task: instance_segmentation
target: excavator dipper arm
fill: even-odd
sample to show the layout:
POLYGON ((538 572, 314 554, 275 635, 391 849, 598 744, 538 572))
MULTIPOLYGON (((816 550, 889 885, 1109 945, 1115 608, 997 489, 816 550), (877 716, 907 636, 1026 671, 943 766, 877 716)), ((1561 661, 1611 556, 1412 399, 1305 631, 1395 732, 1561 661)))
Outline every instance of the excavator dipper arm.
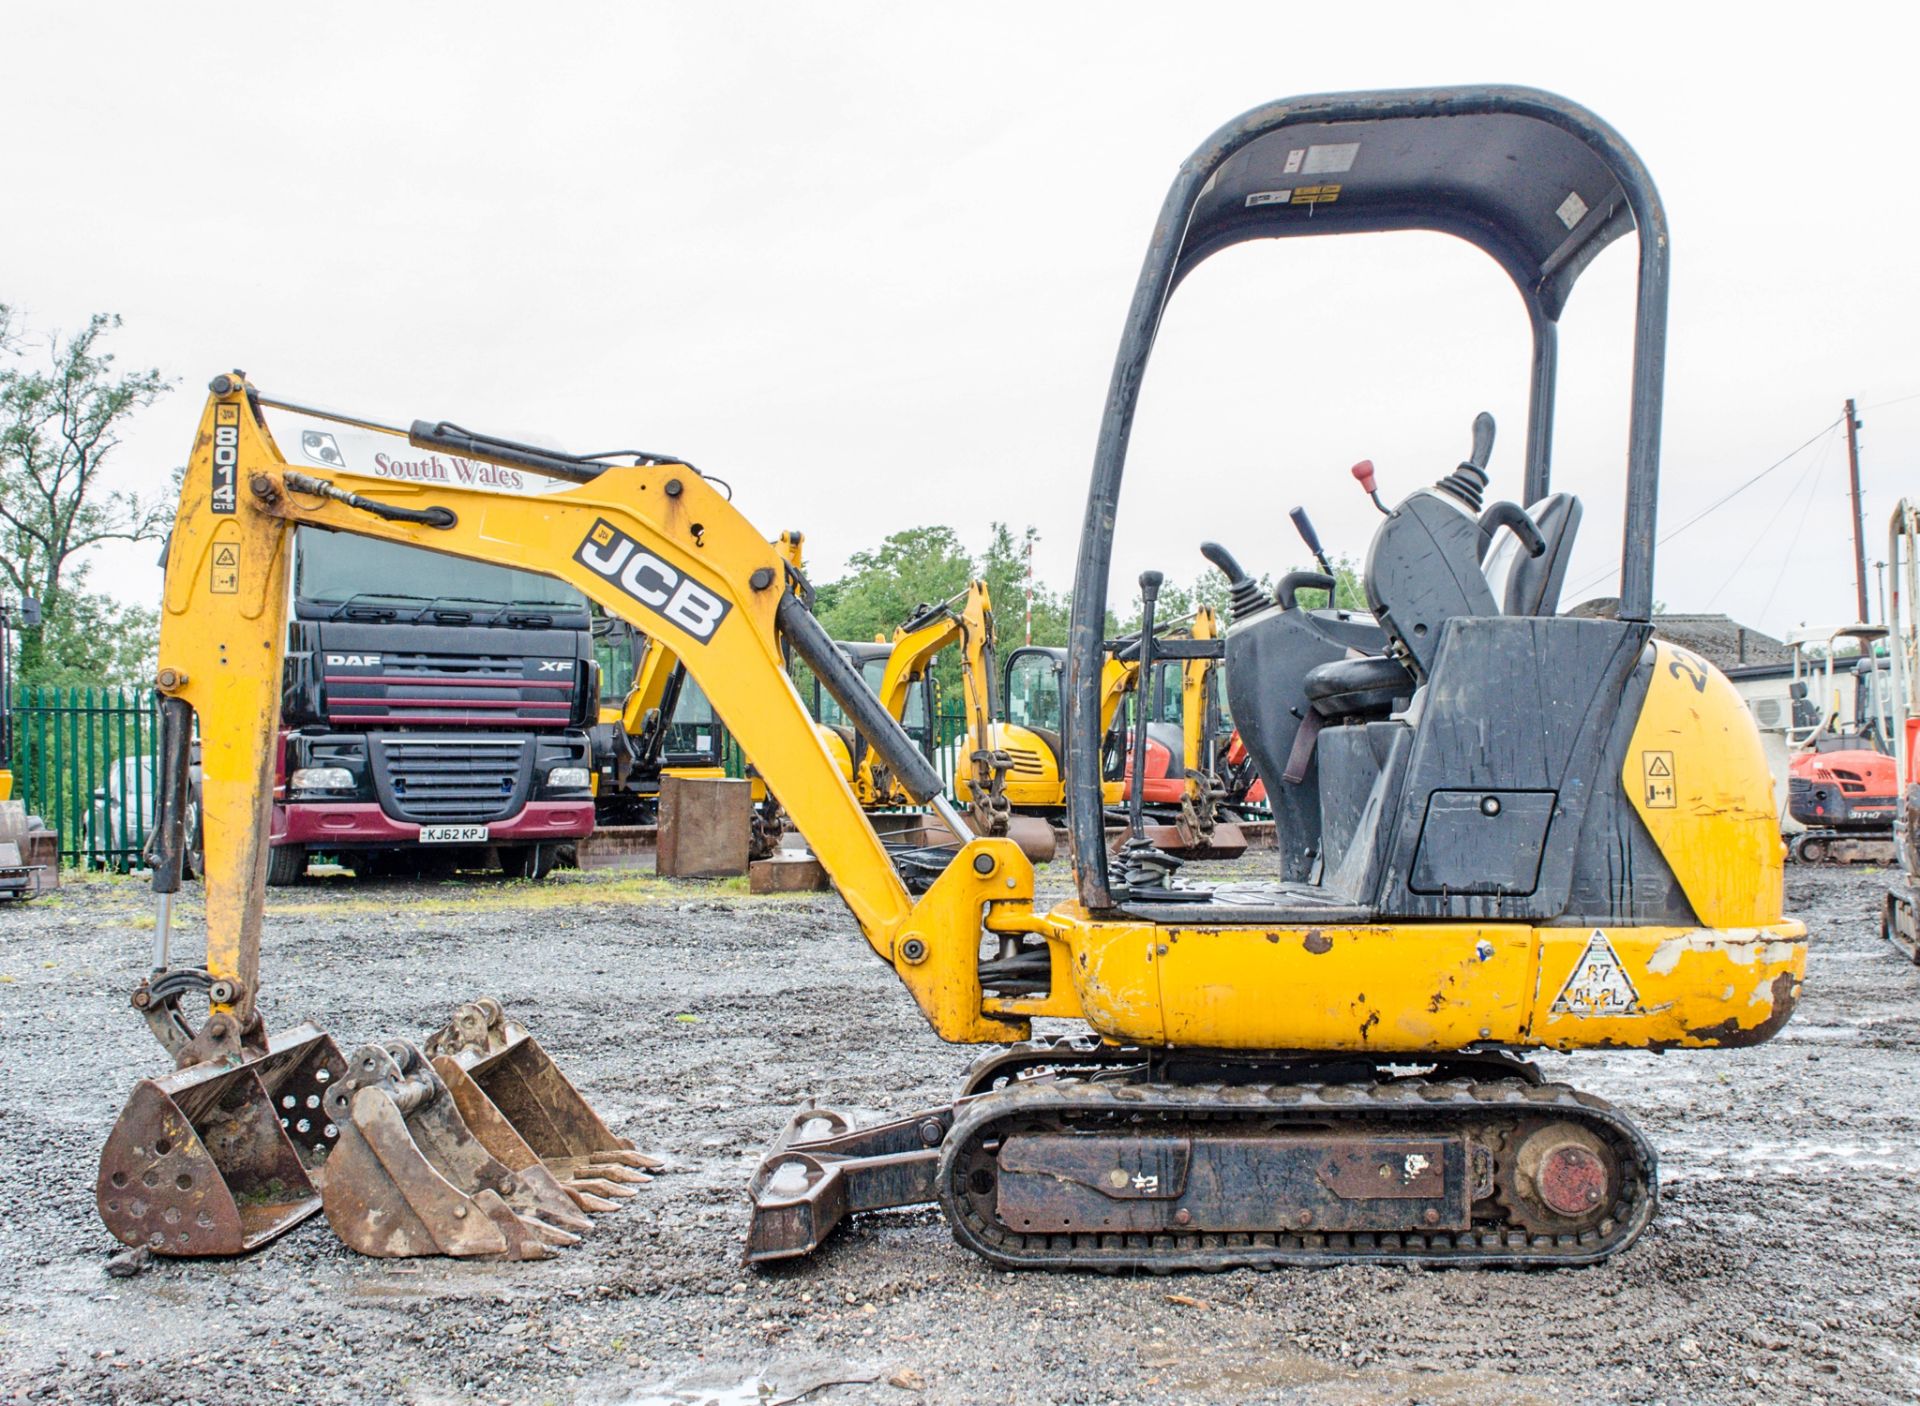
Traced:
POLYGON ((687 665, 830 872, 874 951, 896 969, 937 1031, 953 1042, 994 1042, 1025 1037, 1026 1020, 984 1016, 976 962, 983 906, 1032 893, 1019 852, 1003 842, 976 841, 917 908, 820 741, 783 665, 782 640, 796 648, 870 738, 914 799, 939 804, 938 779, 788 587, 787 553, 768 541, 698 472, 676 462, 607 467, 567 490, 529 499, 452 486, 389 482, 337 471, 320 478, 290 466, 279 451, 249 385, 237 375, 215 380, 185 480, 169 551, 158 682, 163 696, 190 704, 201 720, 208 919, 208 969, 218 988, 206 1030, 235 1041, 253 1025, 286 618, 289 537, 297 525, 348 532, 551 575, 640 628, 687 665))

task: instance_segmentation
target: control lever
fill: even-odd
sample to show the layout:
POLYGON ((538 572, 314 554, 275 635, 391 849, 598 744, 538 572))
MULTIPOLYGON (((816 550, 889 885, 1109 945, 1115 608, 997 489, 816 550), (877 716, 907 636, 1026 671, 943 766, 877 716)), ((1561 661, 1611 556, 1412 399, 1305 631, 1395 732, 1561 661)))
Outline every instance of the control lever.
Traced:
POLYGON ((1473 424, 1471 453, 1465 465, 1477 468, 1484 473, 1490 460, 1495 436, 1495 422, 1490 413, 1482 411, 1477 415, 1473 424))
POLYGON ((1230 588, 1230 618, 1237 621, 1268 607, 1269 603, 1259 586, 1224 547, 1214 542, 1204 542, 1199 546, 1202 556, 1226 577, 1230 588))
POLYGON ((1455 471, 1439 480, 1435 487, 1452 496, 1476 515, 1482 511, 1484 491, 1488 481, 1486 466, 1490 459, 1495 435, 1495 422, 1490 414, 1483 411, 1477 415, 1473 423, 1472 448, 1468 457, 1459 464, 1455 471))
POLYGON ((1326 556, 1316 532, 1303 507, 1297 506, 1290 510, 1289 516, 1300 535, 1323 572, 1330 576, 1334 574, 1333 569, 1326 556))
POLYGON ((1139 668, 1135 690, 1135 707, 1131 793, 1129 799, 1129 826, 1131 843, 1145 843, 1143 804, 1147 749, 1146 704, 1151 692, 1154 642, 1153 636, 1155 603, 1164 579, 1162 572, 1148 570, 1139 577, 1142 596, 1142 618, 1138 652, 1139 668))
POLYGON ((1391 512, 1382 501, 1377 491, 1374 465, 1370 459, 1363 459, 1352 466, 1350 471, 1352 475, 1371 499, 1375 507, 1385 516, 1391 512))

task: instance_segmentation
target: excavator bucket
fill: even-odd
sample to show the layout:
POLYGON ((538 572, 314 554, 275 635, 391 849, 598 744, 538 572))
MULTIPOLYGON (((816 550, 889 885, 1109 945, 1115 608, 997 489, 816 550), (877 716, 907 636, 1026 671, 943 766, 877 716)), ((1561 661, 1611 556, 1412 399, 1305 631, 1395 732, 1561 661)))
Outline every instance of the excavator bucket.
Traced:
POLYGON ((507 1018, 499 1001, 484 998, 461 1006, 447 1025, 428 1040, 426 1048, 464 1118, 498 1160, 525 1171, 529 1157, 538 1161, 582 1210, 605 1211, 652 1179, 646 1174, 664 1165, 612 1132, 536 1040, 518 1023, 507 1018))
POLYGON ((124 1243, 167 1256, 233 1255, 258 1247, 320 1210, 319 1168, 336 1144, 339 1125, 325 1105, 328 1094, 347 1072, 346 1062, 331 1037, 308 1023, 272 1036, 263 1055, 239 1063, 201 1062, 137 1084, 103 1150, 96 1190, 98 1207, 109 1230, 124 1243))
POLYGON ((323 1179, 323 1203, 330 1224, 345 1243, 361 1253, 381 1257, 436 1255, 524 1260, 546 1258, 555 1247, 574 1244, 588 1224, 548 1175, 528 1176, 495 1158, 463 1120, 450 1092, 429 1061, 408 1041, 361 1047, 326 1095, 325 1108, 339 1133, 323 1179))

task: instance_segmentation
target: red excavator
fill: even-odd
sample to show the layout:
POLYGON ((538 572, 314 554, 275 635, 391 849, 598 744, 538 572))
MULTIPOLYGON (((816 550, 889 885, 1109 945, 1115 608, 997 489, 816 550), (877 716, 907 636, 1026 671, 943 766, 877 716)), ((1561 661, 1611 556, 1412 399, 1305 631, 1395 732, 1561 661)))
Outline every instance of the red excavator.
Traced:
POLYGON ((1792 840, 1791 856, 1802 863, 1892 862, 1896 782, 1889 659, 1874 652, 1888 634, 1886 627, 1860 624, 1829 632, 1825 660, 1809 679, 1823 684, 1818 723, 1789 761, 1789 815, 1806 829, 1792 840), (1858 641, 1858 653, 1849 675, 1842 675, 1836 647, 1844 638, 1858 641), (1851 709, 1841 705, 1839 679, 1850 676, 1853 685, 1851 709))

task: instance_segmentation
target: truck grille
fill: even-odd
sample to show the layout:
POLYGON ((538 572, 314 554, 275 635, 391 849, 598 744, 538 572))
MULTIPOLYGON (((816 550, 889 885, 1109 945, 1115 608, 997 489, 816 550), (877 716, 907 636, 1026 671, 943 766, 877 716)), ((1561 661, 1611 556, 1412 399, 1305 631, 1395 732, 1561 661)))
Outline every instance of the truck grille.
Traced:
POLYGON ((383 810, 394 819, 423 824, 452 823, 481 823, 503 819, 518 811, 527 793, 532 771, 532 738, 457 738, 432 740, 408 734, 374 734, 370 738, 375 786, 383 810))
POLYGON ((340 727, 391 725, 558 728, 566 727, 573 708, 575 682, 571 660, 564 671, 542 669, 543 659, 478 655, 468 656, 424 652, 388 653, 370 669, 328 664, 322 674, 327 722, 340 727))

